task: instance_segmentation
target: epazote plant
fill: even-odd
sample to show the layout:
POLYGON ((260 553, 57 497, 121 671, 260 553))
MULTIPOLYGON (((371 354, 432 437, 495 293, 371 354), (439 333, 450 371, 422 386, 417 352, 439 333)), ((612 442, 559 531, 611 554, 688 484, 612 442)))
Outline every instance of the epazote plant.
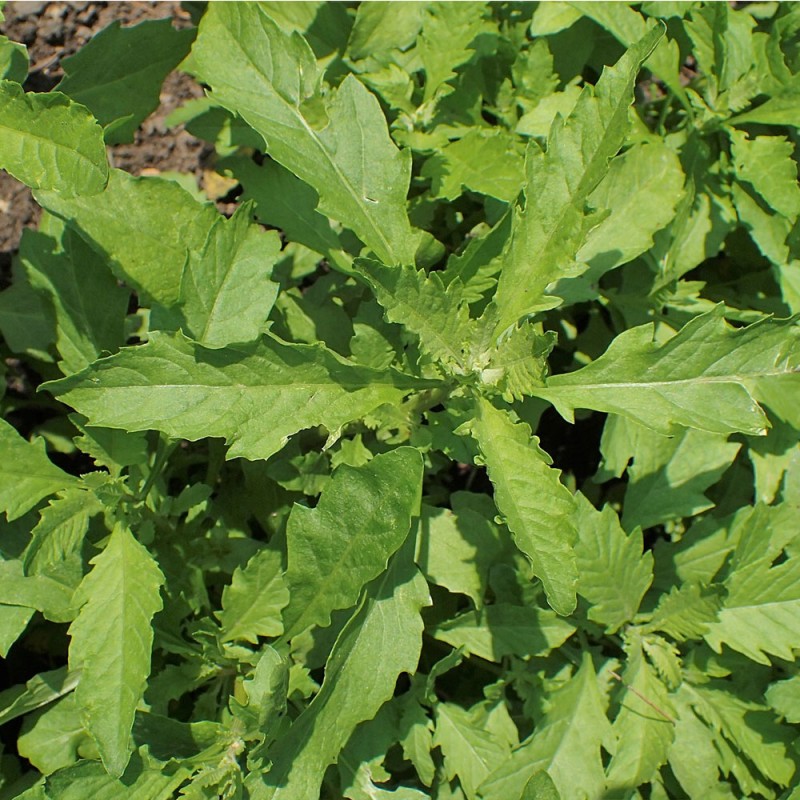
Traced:
POLYGON ((800 385, 797 124, 800 119, 800 6, 786 3, 505 3, 215 3, 194 7, 198 27, 176 32, 166 21, 104 30, 65 65, 66 77, 52 94, 24 93, 25 48, 0 40, 0 165, 31 187, 44 211, 38 231, 25 231, 10 286, 0 296, 7 383, 0 434, 0 649, 14 685, 0 695, 3 740, 1 798, 204 798, 514 800, 537 798, 796 798, 800 625, 800 385), (216 147, 216 169, 242 188, 237 213, 224 218, 188 178, 137 178, 109 166, 104 143, 128 141, 155 104, 163 77, 178 64, 209 89, 171 117, 216 147))

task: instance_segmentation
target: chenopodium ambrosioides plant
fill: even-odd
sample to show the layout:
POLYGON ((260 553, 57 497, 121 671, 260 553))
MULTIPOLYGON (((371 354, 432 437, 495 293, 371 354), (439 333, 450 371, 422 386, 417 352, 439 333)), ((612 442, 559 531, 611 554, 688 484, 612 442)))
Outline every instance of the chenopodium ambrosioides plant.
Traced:
POLYGON ((800 641, 800 388, 797 124, 800 119, 800 10, 795 4, 660 3, 433 3, 209 3, 183 31, 161 21, 105 29, 64 65, 66 75, 53 93, 25 93, 25 47, 0 41, 0 164, 32 190, 44 211, 38 230, 26 230, 0 310, 7 378, 2 427, 0 648, 17 683, 0 695, 0 721, 23 717, 18 736, 4 736, 3 797, 37 798, 459 799, 784 797, 796 780, 800 682, 794 660, 800 641), (215 146, 217 172, 241 188, 236 213, 223 217, 189 176, 137 177, 109 166, 105 145, 130 141, 176 65, 209 88, 169 118, 215 146))

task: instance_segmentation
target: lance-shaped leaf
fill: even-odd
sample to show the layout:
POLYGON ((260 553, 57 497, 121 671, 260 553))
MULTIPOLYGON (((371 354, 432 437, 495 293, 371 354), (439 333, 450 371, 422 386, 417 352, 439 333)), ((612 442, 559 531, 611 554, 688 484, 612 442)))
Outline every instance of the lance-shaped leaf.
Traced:
POLYGON ((74 586, 67 585, 44 575, 23 575, 23 563, 18 560, 0 561, 0 605, 30 608, 40 611, 46 618, 56 622, 64 622, 72 620, 75 616, 74 593, 74 586))
POLYGON ((143 120, 158 106, 161 87, 165 78, 187 55, 194 36, 193 29, 176 30, 169 19, 147 20, 132 27, 122 27, 119 19, 104 28, 76 54, 62 61, 65 74, 57 89, 89 108, 97 119, 106 129, 106 140, 109 144, 133 141, 134 133, 143 120))
POLYGON ((585 87, 573 111, 566 120, 557 117, 550 131, 547 150, 544 154, 534 142, 529 145, 526 160, 526 202, 524 210, 517 212, 511 241, 505 254, 495 299, 500 311, 498 331, 503 331, 525 315, 558 305, 558 299, 545 296, 546 285, 574 270, 576 256, 593 224, 585 214, 586 200, 607 172, 609 160, 619 151, 629 128, 628 112, 633 98, 633 86, 641 64, 655 46, 662 34, 661 28, 653 28, 612 67, 606 67, 595 88, 585 87))
POLYGON ((201 23, 191 58, 202 80, 211 86, 214 100, 243 118, 264 138, 268 154, 316 190, 320 199, 320 211, 347 226, 386 263, 413 263, 417 242, 406 213, 406 199, 410 178, 410 154, 400 152, 390 139, 386 122, 377 99, 352 75, 347 76, 332 96, 327 108, 327 120, 320 120, 320 98, 317 92, 317 62, 309 46, 299 34, 286 35, 258 4, 227 3, 210 6, 201 23))
POLYGON ((101 128, 86 108, 58 92, 44 93, 25 93, 19 83, 0 80, 0 166, 16 178, 32 188, 56 191, 65 197, 95 194, 102 191, 108 179, 108 165, 101 128))
POLYGON ((373 718, 383 703, 394 695, 397 678, 402 673, 415 673, 421 648, 423 624, 419 610, 430 602, 426 582, 412 562, 413 548, 407 547, 398 552, 387 571, 370 586, 360 607, 348 622, 337 639, 326 666, 324 682, 319 692, 286 733, 270 750, 271 770, 262 778, 254 772, 246 784, 253 800, 283 800, 318 797, 326 767, 333 763, 359 723, 373 718))
POLYGON ((242 640, 257 644, 259 636, 276 637, 284 631, 280 612, 289 601, 289 592, 283 577, 280 553, 269 549, 263 549, 251 558, 244 568, 237 568, 233 574, 231 584, 222 591, 222 611, 219 616, 223 642, 242 640))
POLYGON ((662 764, 666 762, 675 734, 674 712, 667 696, 667 689, 654 670, 645 659, 641 647, 641 640, 636 637, 627 646, 628 660, 623 677, 625 688, 620 697, 620 708, 612 727, 618 745, 608 769, 608 789, 617 791, 635 788, 652 780, 662 764))
POLYGON ((207 437, 224 437, 231 446, 228 458, 265 459, 279 450, 293 433, 322 424, 333 435, 346 423, 364 416, 383 403, 395 403, 415 388, 425 388, 436 383, 416 380, 393 371, 382 371, 351 365, 321 345, 290 345, 267 336, 257 342, 214 350, 192 343, 180 334, 153 334, 146 345, 123 349, 119 354, 99 361, 77 375, 45 385, 48 390, 61 397, 89 419, 90 424, 133 431, 155 429, 174 437, 195 441, 207 437))
POLYGON ((422 460, 418 451, 412 448, 402 447, 377 456, 366 465, 356 468, 343 465, 337 469, 314 510, 295 504, 287 524, 288 569, 286 575, 291 601, 283 614, 288 637, 313 625, 328 626, 331 612, 355 605, 364 585, 382 573, 389 559, 408 536, 412 517, 418 514, 422 481, 422 460))
POLYGON ((86 602, 70 628, 71 643, 69 652, 70 670, 82 669, 80 682, 76 690, 76 700, 84 711, 87 728, 95 742, 107 772, 117 778, 122 774, 131 756, 131 734, 136 709, 143 695, 149 673, 153 638, 152 618, 162 607, 160 592, 164 577, 150 554, 133 536, 129 529, 118 525, 113 532, 105 549, 92 560, 93 568, 80 585, 76 596, 86 602))
POLYGON ((559 479, 560 472, 550 467, 551 460, 544 452, 526 424, 513 422, 508 413, 498 409, 485 399, 476 398, 475 419, 470 423, 471 431, 477 440, 495 490, 495 501, 519 548, 530 559, 534 574, 542 581, 549 603, 558 613, 566 615, 572 612, 576 605, 577 568, 573 547, 577 534, 575 524, 575 500, 559 479))
POLYGON ((642 531, 638 529, 628 536, 621 526, 616 512, 608 505, 598 512, 580 492, 576 499, 577 511, 578 540, 575 547, 578 567, 578 593, 589 601, 588 618, 602 624, 612 633, 624 624, 632 621, 646 592, 653 580, 653 557, 651 552, 643 553, 642 531), (609 580, 610 575, 615 576, 614 580, 609 580))
POLYGON ((541 771, 547 771, 563 798, 587 797, 597 800, 604 795, 605 779, 600 751, 601 745, 612 742, 611 726, 606 717, 607 700, 601 693, 589 653, 584 653, 580 669, 569 681, 551 695, 547 713, 535 730, 532 737, 518 747, 509 758, 490 774, 480 788, 480 797, 486 800, 506 800, 511 797, 520 797, 528 780, 541 771))
POLYGON ((467 356, 468 346, 474 334, 475 324, 469 318, 469 311, 464 299, 461 283, 455 279, 446 288, 437 272, 428 275, 409 266, 398 269, 388 267, 374 260, 360 259, 355 262, 356 268, 366 277, 375 292, 378 301, 386 311, 388 321, 400 323, 419 337, 422 349, 434 359, 453 368, 461 375, 469 370, 467 356))
POLYGON ((626 416, 666 435, 681 426, 721 433, 741 432, 762 435, 766 432, 767 420, 755 397, 762 383, 768 387, 772 381, 790 380, 789 386, 800 386, 800 330, 795 319, 780 320, 764 319, 742 329, 734 329, 726 323, 721 306, 688 322, 673 338, 661 345, 654 342, 654 326, 647 324, 626 330, 615 339, 601 357, 575 372, 551 377, 545 389, 534 389, 532 393, 551 402, 565 419, 572 421, 574 408, 588 408, 626 416))
POLYGON ((63 471, 50 461, 45 452, 44 441, 33 443, 23 439, 11 425, 4 420, 0 420, 0 510, 5 512, 9 521, 20 517, 36 505, 42 498, 55 493, 76 483, 76 479, 63 471))

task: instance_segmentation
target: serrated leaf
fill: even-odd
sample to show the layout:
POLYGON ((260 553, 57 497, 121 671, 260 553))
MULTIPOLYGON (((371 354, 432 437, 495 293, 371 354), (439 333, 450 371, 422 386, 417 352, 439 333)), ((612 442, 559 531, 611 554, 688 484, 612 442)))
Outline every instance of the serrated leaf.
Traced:
POLYGON ((598 680, 589 655, 584 653, 580 668, 571 679, 550 695, 549 707, 545 716, 536 727, 532 736, 518 747, 506 761, 497 767, 480 786, 479 793, 484 800, 506 800, 510 797, 520 796, 527 782, 540 771, 547 771, 563 798, 585 797, 591 800, 599 800, 605 791, 605 776, 601 759, 600 746, 611 741, 611 726, 605 715, 607 702, 600 692, 598 680))
POLYGON ((108 774, 101 763, 91 760, 82 760, 70 767, 60 770, 46 779, 43 800, 86 800, 89 796, 95 800, 170 800, 179 786, 190 776, 190 771, 183 767, 179 767, 173 772, 167 771, 160 767, 152 768, 146 767, 139 755, 132 759, 131 777, 123 782, 108 774))
POLYGON ((158 106, 161 87, 165 78, 187 55, 195 32, 190 29, 179 30, 174 28, 170 19, 146 20, 135 26, 122 28, 119 19, 105 27, 75 54, 62 61, 65 76, 58 85, 57 89, 88 108, 106 130, 106 142, 110 144, 133 141, 134 133, 143 120, 158 106))
POLYGON ((525 423, 514 423, 507 412, 499 410, 482 397, 475 400, 475 420, 470 423, 471 431, 477 440, 495 490, 495 501, 514 537, 515 543, 531 562, 534 574, 542 581, 549 603, 558 613, 566 615, 572 612, 576 606, 575 588, 578 575, 573 547, 576 539, 575 503, 571 494, 559 480, 560 472, 549 467, 550 459, 539 447, 538 441, 525 423))
POLYGON ((60 491, 75 484, 77 479, 63 471, 50 461, 45 452, 43 439, 32 443, 23 439, 11 425, 4 420, 0 420, 0 450, 2 454, 0 461, 0 511, 4 511, 9 521, 17 519, 34 507, 45 497, 60 491))
POLYGON ((734 125, 744 125, 751 124, 785 126, 797 127, 798 123, 797 109, 800 102, 800 79, 796 73, 783 90, 777 93, 755 108, 730 118, 729 122, 734 125))
POLYGON ((514 201, 522 188, 525 174, 523 160, 516 138, 502 129, 497 128, 486 131, 472 128, 465 136, 441 149, 424 165, 421 176, 432 180, 431 197, 452 201, 459 197, 465 189, 510 203, 514 201))
POLYGON ((792 558, 777 566, 771 566, 772 558, 766 557, 745 565, 733 572, 725 583, 727 590, 717 621, 709 626, 703 637, 719 653, 724 643, 759 663, 768 665, 770 655, 793 661, 800 629, 800 558, 792 558))
POLYGON ((589 602, 588 618, 604 625, 612 633, 633 620, 643 597, 653 580, 653 553, 643 551, 642 532, 638 529, 627 535, 620 525, 618 516, 608 504, 598 512, 586 498, 579 494, 576 499, 578 540, 575 546, 578 571, 577 592, 589 602), (615 576, 614 580, 609 580, 610 575, 615 576))
POLYGON ((621 147, 629 127, 628 108, 632 100, 633 85, 641 63, 656 45, 663 33, 659 28, 653 28, 612 67, 606 67, 594 90, 585 87, 572 113, 566 120, 557 117, 550 132, 547 153, 542 153, 536 144, 529 144, 526 159, 526 210, 517 213, 511 240, 505 255, 495 298, 500 314, 497 328, 500 333, 526 315, 558 305, 559 300, 545 295, 546 286, 574 269, 576 256, 592 225, 584 214, 584 206, 587 198, 607 172, 609 161, 621 147))
POLYGON ((439 97, 449 93, 447 83, 456 76, 456 68, 469 61, 475 51, 474 41, 478 35, 491 33, 494 26, 486 17, 486 6, 482 4, 465 5, 448 2, 434 2, 423 5, 421 32, 417 42, 417 48, 425 73, 423 103, 430 101, 439 91, 439 97))
POLYGON ((649 622, 643 627, 643 631, 662 631, 678 641, 684 641, 688 639, 699 639, 705 635, 718 617, 721 605, 721 600, 718 592, 706 589, 694 583, 687 582, 678 587, 673 587, 669 593, 662 594, 658 604, 649 622))
POLYGON ((800 213, 800 188, 798 184, 797 164, 792 157, 795 147, 783 136, 758 136, 750 140, 744 132, 731 130, 733 166, 738 179, 750 183, 759 195, 779 214, 793 221, 800 213))
POLYGON ((765 694, 766 699, 770 706, 782 715, 787 722, 795 724, 800 722, 800 676, 795 675, 790 678, 780 681, 771 684, 765 694))
POLYGON ((90 424, 133 431, 156 428, 173 437, 195 440, 211 436, 224 437, 231 446, 228 458, 265 459, 279 450, 293 433, 322 424, 334 435, 345 423, 364 416, 383 403, 394 403, 414 388, 431 385, 392 371, 378 371, 350 364, 320 345, 290 345, 268 336, 258 342, 214 350, 192 343, 181 335, 153 334, 146 345, 123 349, 119 354, 99 361, 79 374, 45 386, 87 417, 90 424))
POLYGON ((20 85, 12 81, 0 81, 0 119, 4 120, 0 128, 0 166, 16 178, 33 189, 53 190, 65 197, 96 194, 102 191, 108 179, 109 169, 101 129, 87 109, 59 92, 41 93, 25 93, 20 85))
POLYGON ((612 728, 618 745, 607 770, 607 787, 611 792, 635 788, 654 779, 660 766, 666 762, 675 734, 674 711, 667 695, 667 689, 644 658, 640 642, 633 639, 628 649, 628 659, 623 676, 625 690, 620 700, 621 708, 614 721, 612 728))
POLYGON ((86 726, 95 742, 107 772, 114 777, 121 776, 131 757, 131 735, 136 709, 142 698, 149 674, 153 637, 152 616, 163 607, 160 592, 164 577, 149 552, 135 540, 129 529, 118 525, 112 534, 105 549, 92 560, 93 567, 79 587, 76 600, 84 603, 78 616, 69 628, 71 639, 69 654, 70 670, 81 669, 81 678, 74 697, 85 714, 86 726))
POLYGON ((507 402, 521 399, 533 393, 535 389, 544 386, 548 367, 547 359, 555 344, 556 338, 552 332, 540 333, 531 323, 522 323, 521 325, 512 327, 488 353, 473 353, 473 361, 482 367, 479 373, 480 382, 485 386, 495 388, 507 402))
POLYGON ((386 311, 387 321, 400 323, 418 336, 423 350, 434 359, 450 367, 458 374, 466 374, 469 370, 467 354, 469 344, 475 334, 475 324, 469 318, 469 311, 464 299, 460 281, 453 281, 446 287, 437 272, 428 275, 409 266, 398 268, 388 267, 374 260, 360 259, 355 262, 355 266, 367 279, 375 292, 377 300, 386 311))
POLYGON ((296 33, 291 37, 282 32, 262 8, 253 4, 222 4, 211 6, 203 17, 191 57, 202 79, 212 87, 212 99, 245 119, 264 138, 269 155, 314 188, 320 197, 320 211, 350 227, 384 262, 413 264, 417 244, 405 211, 410 175, 410 157, 398 151, 389 137, 385 121, 376 98, 352 75, 345 78, 327 105, 327 124, 320 125, 309 113, 310 104, 317 100, 317 63, 307 43, 296 33))
POLYGON ((524 607, 501 603, 483 607, 480 611, 469 611, 452 618, 437 626, 432 632, 434 638, 444 641, 456 648, 462 647, 464 652, 492 661, 500 663, 505 656, 513 655, 521 658, 547 655, 552 650, 561 646, 576 630, 573 625, 560 618, 552 611, 534 607, 524 607))
POLYGON ((276 637, 284 631, 280 611, 289 603, 290 595, 283 576, 281 553, 263 548, 249 560, 245 567, 237 567, 233 574, 231 584, 225 587, 222 596, 222 610, 219 616, 223 642, 242 640, 256 644, 259 636, 276 637))
POLYGON ((660 433, 669 434, 679 425, 719 433, 743 432, 759 435, 766 433, 767 420, 754 396, 759 383, 791 377, 799 386, 800 330, 795 319, 782 320, 764 319, 745 328, 734 329, 725 322, 723 309, 718 307, 691 320, 673 338, 660 346, 653 341, 653 326, 649 324, 628 329, 615 338, 604 354, 588 365, 571 373, 551 377, 544 389, 537 389, 532 393, 551 402, 565 419, 572 421, 574 409, 580 407, 624 415, 660 433))
POLYGON ((740 449, 740 444, 726 441, 726 437, 692 429, 679 430, 671 437, 664 436, 626 419, 623 423, 631 428, 629 435, 635 446, 632 456, 632 463, 627 470, 629 480, 626 488, 622 520, 626 530, 638 526, 646 528, 674 520, 695 515, 714 506, 704 492, 716 483, 725 470, 731 465, 740 449))
POLYGON ((401 550, 392 561, 388 570, 369 587, 363 602, 339 635, 327 663, 324 682, 318 693, 285 734, 270 750, 272 769, 262 778, 254 772, 245 783, 253 800, 284 800, 288 798, 317 796, 327 766, 333 763, 359 723, 373 718, 382 704, 393 696, 398 676, 404 672, 413 673, 416 669, 421 647, 423 625, 419 610, 430 602, 426 583, 411 560, 412 552, 401 550))
POLYGON ((313 625, 325 627, 330 624, 330 612, 350 607, 356 603, 364 585, 383 572, 389 559, 407 538, 412 519, 418 512, 422 479, 422 459, 413 448, 398 448, 375 458, 360 468, 342 466, 337 469, 314 510, 295 504, 287 524, 288 565, 286 579, 290 592, 290 602, 284 613, 287 638, 313 625))
POLYGON ((78 557, 91 517, 101 512, 104 508, 93 492, 77 487, 73 487, 61 492, 41 512, 39 521, 32 530, 31 539, 23 554, 23 558, 26 574, 47 574, 49 568, 53 567, 73 556, 78 557))
POLYGON ((508 757, 508 748, 493 734, 477 724, 470 712, 453 703, 439 703, 436 707, 436 725, 433 739, 434 745, 440 748, 443 754, 446 774, 449 780, 458 775, 460 784, 469 800, 476 800, 478 787, 493 770, 496 764, 508 757))

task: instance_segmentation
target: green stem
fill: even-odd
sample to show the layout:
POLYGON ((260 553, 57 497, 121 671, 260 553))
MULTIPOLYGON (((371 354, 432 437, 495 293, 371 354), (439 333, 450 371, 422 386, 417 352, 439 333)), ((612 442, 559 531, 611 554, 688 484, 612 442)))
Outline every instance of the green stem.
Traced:
POLYGON ((159 438, 153 465, 147 478, 138 495, 140 502, 146 498, 162 471, 172 453, 177 446, 177 442, 171 442, 165 437, 159 435, 159 438))

